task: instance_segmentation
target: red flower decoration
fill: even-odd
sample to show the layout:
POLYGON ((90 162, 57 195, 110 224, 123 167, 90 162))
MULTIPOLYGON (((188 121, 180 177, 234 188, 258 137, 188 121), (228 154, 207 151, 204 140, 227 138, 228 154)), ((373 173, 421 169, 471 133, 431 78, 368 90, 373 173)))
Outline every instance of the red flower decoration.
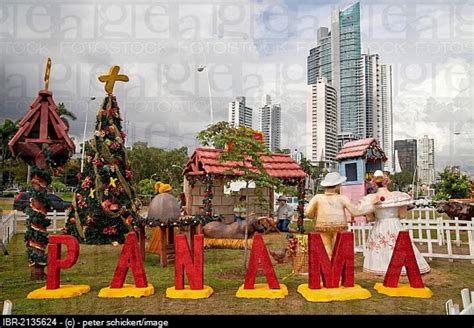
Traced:
POLYGON ((380 196, 380 198, 379 198, 381 202, 384 202, 385 201, 385 197, 384 196, 380 196))

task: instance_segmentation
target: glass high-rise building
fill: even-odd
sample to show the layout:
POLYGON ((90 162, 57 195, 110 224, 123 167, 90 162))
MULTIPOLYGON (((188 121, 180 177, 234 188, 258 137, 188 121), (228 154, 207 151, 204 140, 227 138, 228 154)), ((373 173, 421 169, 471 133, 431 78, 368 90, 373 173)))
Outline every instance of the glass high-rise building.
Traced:
POLYGON ((395 151, 398 155, 397 157, 399 166, 402 171, 406 171, 414 174, 416 170, 417 164, 418 153, 417 152, 417 139, 406 139, 404 140, 398 140, 394 141, 394 147, 395 151))
POLYGON ((352 133, 357 135, 362 138, 365 136, 365 109, 360 107, 360 83, 359 79, 360 73, 361 40, 360 29, 360 5, 358 2, 336 13, 333 13, 332 22, 333 54, 336 50, 339 54, 334 56, 334 63, 333 76, 339 74, 338 81, 333 78, 334 86, 338 93, 339 105, 339 133, 352 133), (335 32, 335 26, 339 31, 335 32), (337 47, 333 46, 337 43, 337 47))
POLYGON ((316 84, 319 78, 326 77, 327 83, 336 89, 338 104, 338 133, 353 134, 361 138, 365 138, 365 110, 361 104, 360 58, 361 54, 360 19, 360 4, 356 3, 342 10, 337 10, 332 13, 331 24, 331 32, 325 26, 318 29, 316 47, 310 50, 308 58, 308 85, 316 84))
POLYGON ((317 46, 310 50, 310 54, 308 57, 308 85, 316 84, 318 80, 322 77, 326 78, 328 84, 332 85, 332 73, 331 34, 327 27, 320 27, 317 32, 317 46))

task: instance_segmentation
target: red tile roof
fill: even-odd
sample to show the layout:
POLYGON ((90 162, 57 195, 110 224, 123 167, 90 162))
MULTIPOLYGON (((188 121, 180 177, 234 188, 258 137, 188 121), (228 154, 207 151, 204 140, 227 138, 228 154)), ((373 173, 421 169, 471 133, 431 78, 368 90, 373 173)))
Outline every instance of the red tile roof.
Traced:
POLYGON ((338 153, 335 160, 339 160, 348 158, 363 157, 368 149, 373 142, 377 143, 377 140, 374 138, 366 138, 368 139, 363 139, 349 142, 344 145, 338 153))
MULTIPOLYGON (((230 170, 236 166, 237 162, 234 161, 220 162, 218 157, 222 152, 222 150, 206 148, 197 148, 186 164, 184 171, 185 175, 201 175, 205 174, 228 175, 226 171, 230 170)), ((272 154, 270 155, 262 155, 261 158, 265 169, 268 173, 271 176, 279 178, 303 178, 307 175, 296 162, 287 154, 272 154)), ((248 163, 248 167, 250 167, 250 163, 248 163)))

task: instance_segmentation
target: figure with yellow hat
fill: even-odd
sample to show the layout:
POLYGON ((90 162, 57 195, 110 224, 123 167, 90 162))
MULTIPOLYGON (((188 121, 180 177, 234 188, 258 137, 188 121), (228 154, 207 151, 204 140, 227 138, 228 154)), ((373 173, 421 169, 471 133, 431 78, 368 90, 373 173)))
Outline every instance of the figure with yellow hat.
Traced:
MULTIPOLYGON (((155 219, 165 223, 171 220, 179 219, 180 213, 180 208, 178 200, 170 193, 173 187, 169 184, 163 183, 159 181, 154 185, 155 191, 159 193, 154 197, 150 203, 148 213, 148 219, 151 220, 155 219)), ((148 251, 152 253, 159 253, 160 251, 161 232, 159 228, 154 228, 150 245, 148 251)))
POLYGON ((341 184, 346 181, 346 177, 342 176, 336 172, 332 172, 327 174, 321 184, 325 189, 324 194, 318 194, 313 197, 309 204, 305 214, 308 218, 316 221, 314 230, 320 233, 328 255, 332 256, 333 250, 338 232, 343 231, 347 229, 347 220, 345 210, 349 211, 352 216, 356 216, 363 215, 370 211, 371 207, 362 202, 359 207, 352 204, 348 197, 339 194, 341 184))

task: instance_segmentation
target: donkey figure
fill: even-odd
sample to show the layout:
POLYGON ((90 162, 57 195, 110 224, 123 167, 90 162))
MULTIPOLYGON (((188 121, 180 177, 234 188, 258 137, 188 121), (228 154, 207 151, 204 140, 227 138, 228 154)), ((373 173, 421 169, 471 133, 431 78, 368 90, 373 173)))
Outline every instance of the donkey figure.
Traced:
POLYGON ((265 230, 265 226, 260 223, 261 219, 254 217, 250 217, 230 224, 226 224, 222 222, 214 221, 207 224, 203 227, 203 232, 205 237, 208 238, 233 239, 244 239, 245 235, 246 225, 248 232, 248 238, 251 238, 255 232, 263 233, 265 230))

